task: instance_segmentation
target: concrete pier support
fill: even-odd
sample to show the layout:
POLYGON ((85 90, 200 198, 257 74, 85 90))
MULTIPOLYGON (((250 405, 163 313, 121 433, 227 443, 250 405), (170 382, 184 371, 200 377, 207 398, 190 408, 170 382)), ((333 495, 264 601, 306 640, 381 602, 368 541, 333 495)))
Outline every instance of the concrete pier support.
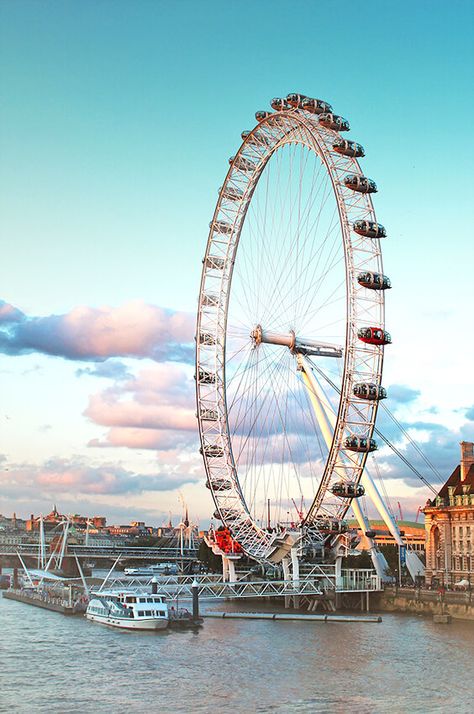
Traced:
POLYGON ((233 583, 237 580, 236 576, 235 565, 234 560, 229 558, 222 554, 223 577, 223 581, 233 583))

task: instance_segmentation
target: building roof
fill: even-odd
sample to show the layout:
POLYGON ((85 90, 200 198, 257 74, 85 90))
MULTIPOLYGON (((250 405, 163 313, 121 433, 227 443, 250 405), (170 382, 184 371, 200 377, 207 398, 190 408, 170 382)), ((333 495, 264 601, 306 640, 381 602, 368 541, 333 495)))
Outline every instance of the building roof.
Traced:
MULTIPOLYGON (((425 530, 424 523, 419 523, 411 521, 397 520, 397 525, 399 529, 405 531, 405 534, 410 535, 424 534, 425 530)), ((389 533, 388 528, 383 520, 377 520, 369 519, 370 527, 376 530, 382 530, 389 533)), ((349 521, 349 525, 359 528, 357 521, 354 519, 349 521)))
POLYGON ((460 464, 456 467, 451 475, 439 491, 438 496, 443 498, 449 496, 449 487, 455 486, 455 489, 452 495, 462 495, 463 491, 462 486, 467 486, 474 487, 474 464, 472 464, 467 472, 465 480, 462 483, 460 478, 461 472, 460 464))

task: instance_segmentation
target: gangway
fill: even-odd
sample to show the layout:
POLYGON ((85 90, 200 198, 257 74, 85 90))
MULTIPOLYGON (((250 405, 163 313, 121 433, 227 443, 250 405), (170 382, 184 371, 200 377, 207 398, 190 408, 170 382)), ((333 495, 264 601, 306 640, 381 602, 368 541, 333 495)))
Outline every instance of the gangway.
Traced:
POLYGON ((352 569, 342 570, 339 576, 335 565, 315 565, 297 580, 288 579, 276 580, 262 580, 250 579, 251 573, 239 573, 236 582, 223 581, 222 574, 212 575, 171 576, 148 579, 119 577, 109 579, 106 587, 114 589, 142 590, 155 584, 158 593, 170 600, 191 598, 193 582, 197 579, 199 597, 214 600, 225 598, 259 598, 310 595, 324 595, 330 593, 368 593, 382 590, 381 578, 372 569, 352 569))

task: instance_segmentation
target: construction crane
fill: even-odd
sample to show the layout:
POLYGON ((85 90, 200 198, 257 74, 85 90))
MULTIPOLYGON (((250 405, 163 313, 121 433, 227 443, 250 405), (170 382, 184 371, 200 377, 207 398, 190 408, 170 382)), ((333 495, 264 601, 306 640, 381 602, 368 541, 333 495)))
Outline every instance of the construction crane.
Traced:
POLYGON ((399 501, 397 501, 397 504, 399 512, 400 521, 403 521, 403 514, 401 505, 399 501))
POLYGON ((304 520, 303 505, 303 497, 302 495, 301 500, 300 507, 298 508, 297 504, 293 498, 291 499, 294 505, 296 511, 301 522, 304 520))
POLYGON ((419 516, 423 511, 422 506, 419 506, 416 513, 416 517, 415 522, 418 523, 419 516))

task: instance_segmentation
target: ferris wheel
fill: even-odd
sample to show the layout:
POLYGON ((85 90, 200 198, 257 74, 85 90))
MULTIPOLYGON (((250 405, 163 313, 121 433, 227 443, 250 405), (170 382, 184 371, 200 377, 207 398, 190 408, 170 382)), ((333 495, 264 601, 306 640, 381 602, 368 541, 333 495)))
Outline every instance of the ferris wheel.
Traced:
POLYGON ((340 136, 350 128, 347 120, 335 114, 328 102, 294 93, 272 101, 273 112, 257 111, 257 127, 242 133, 243 144, 229 160, 230 165, 219 193, 203 260, 196 333, 196 386, 198 423, 207 482, 216 506, 215 517, 221 520, 248 555, 258 560, 279 559, 285 537, 323 540, 345 531, 345 513, 365 491, 360 481, 368 455, 378 447, 372 436, 379 402, 387 395, 381 383, 384 346, 392 341, 384 325, 384 293, 391 285, 383 270, 380 239, 387 233, 377 221, 370 195, 377 190, 375 183, 363 174, 357 159, 364 156, 363 146, 340 136))

